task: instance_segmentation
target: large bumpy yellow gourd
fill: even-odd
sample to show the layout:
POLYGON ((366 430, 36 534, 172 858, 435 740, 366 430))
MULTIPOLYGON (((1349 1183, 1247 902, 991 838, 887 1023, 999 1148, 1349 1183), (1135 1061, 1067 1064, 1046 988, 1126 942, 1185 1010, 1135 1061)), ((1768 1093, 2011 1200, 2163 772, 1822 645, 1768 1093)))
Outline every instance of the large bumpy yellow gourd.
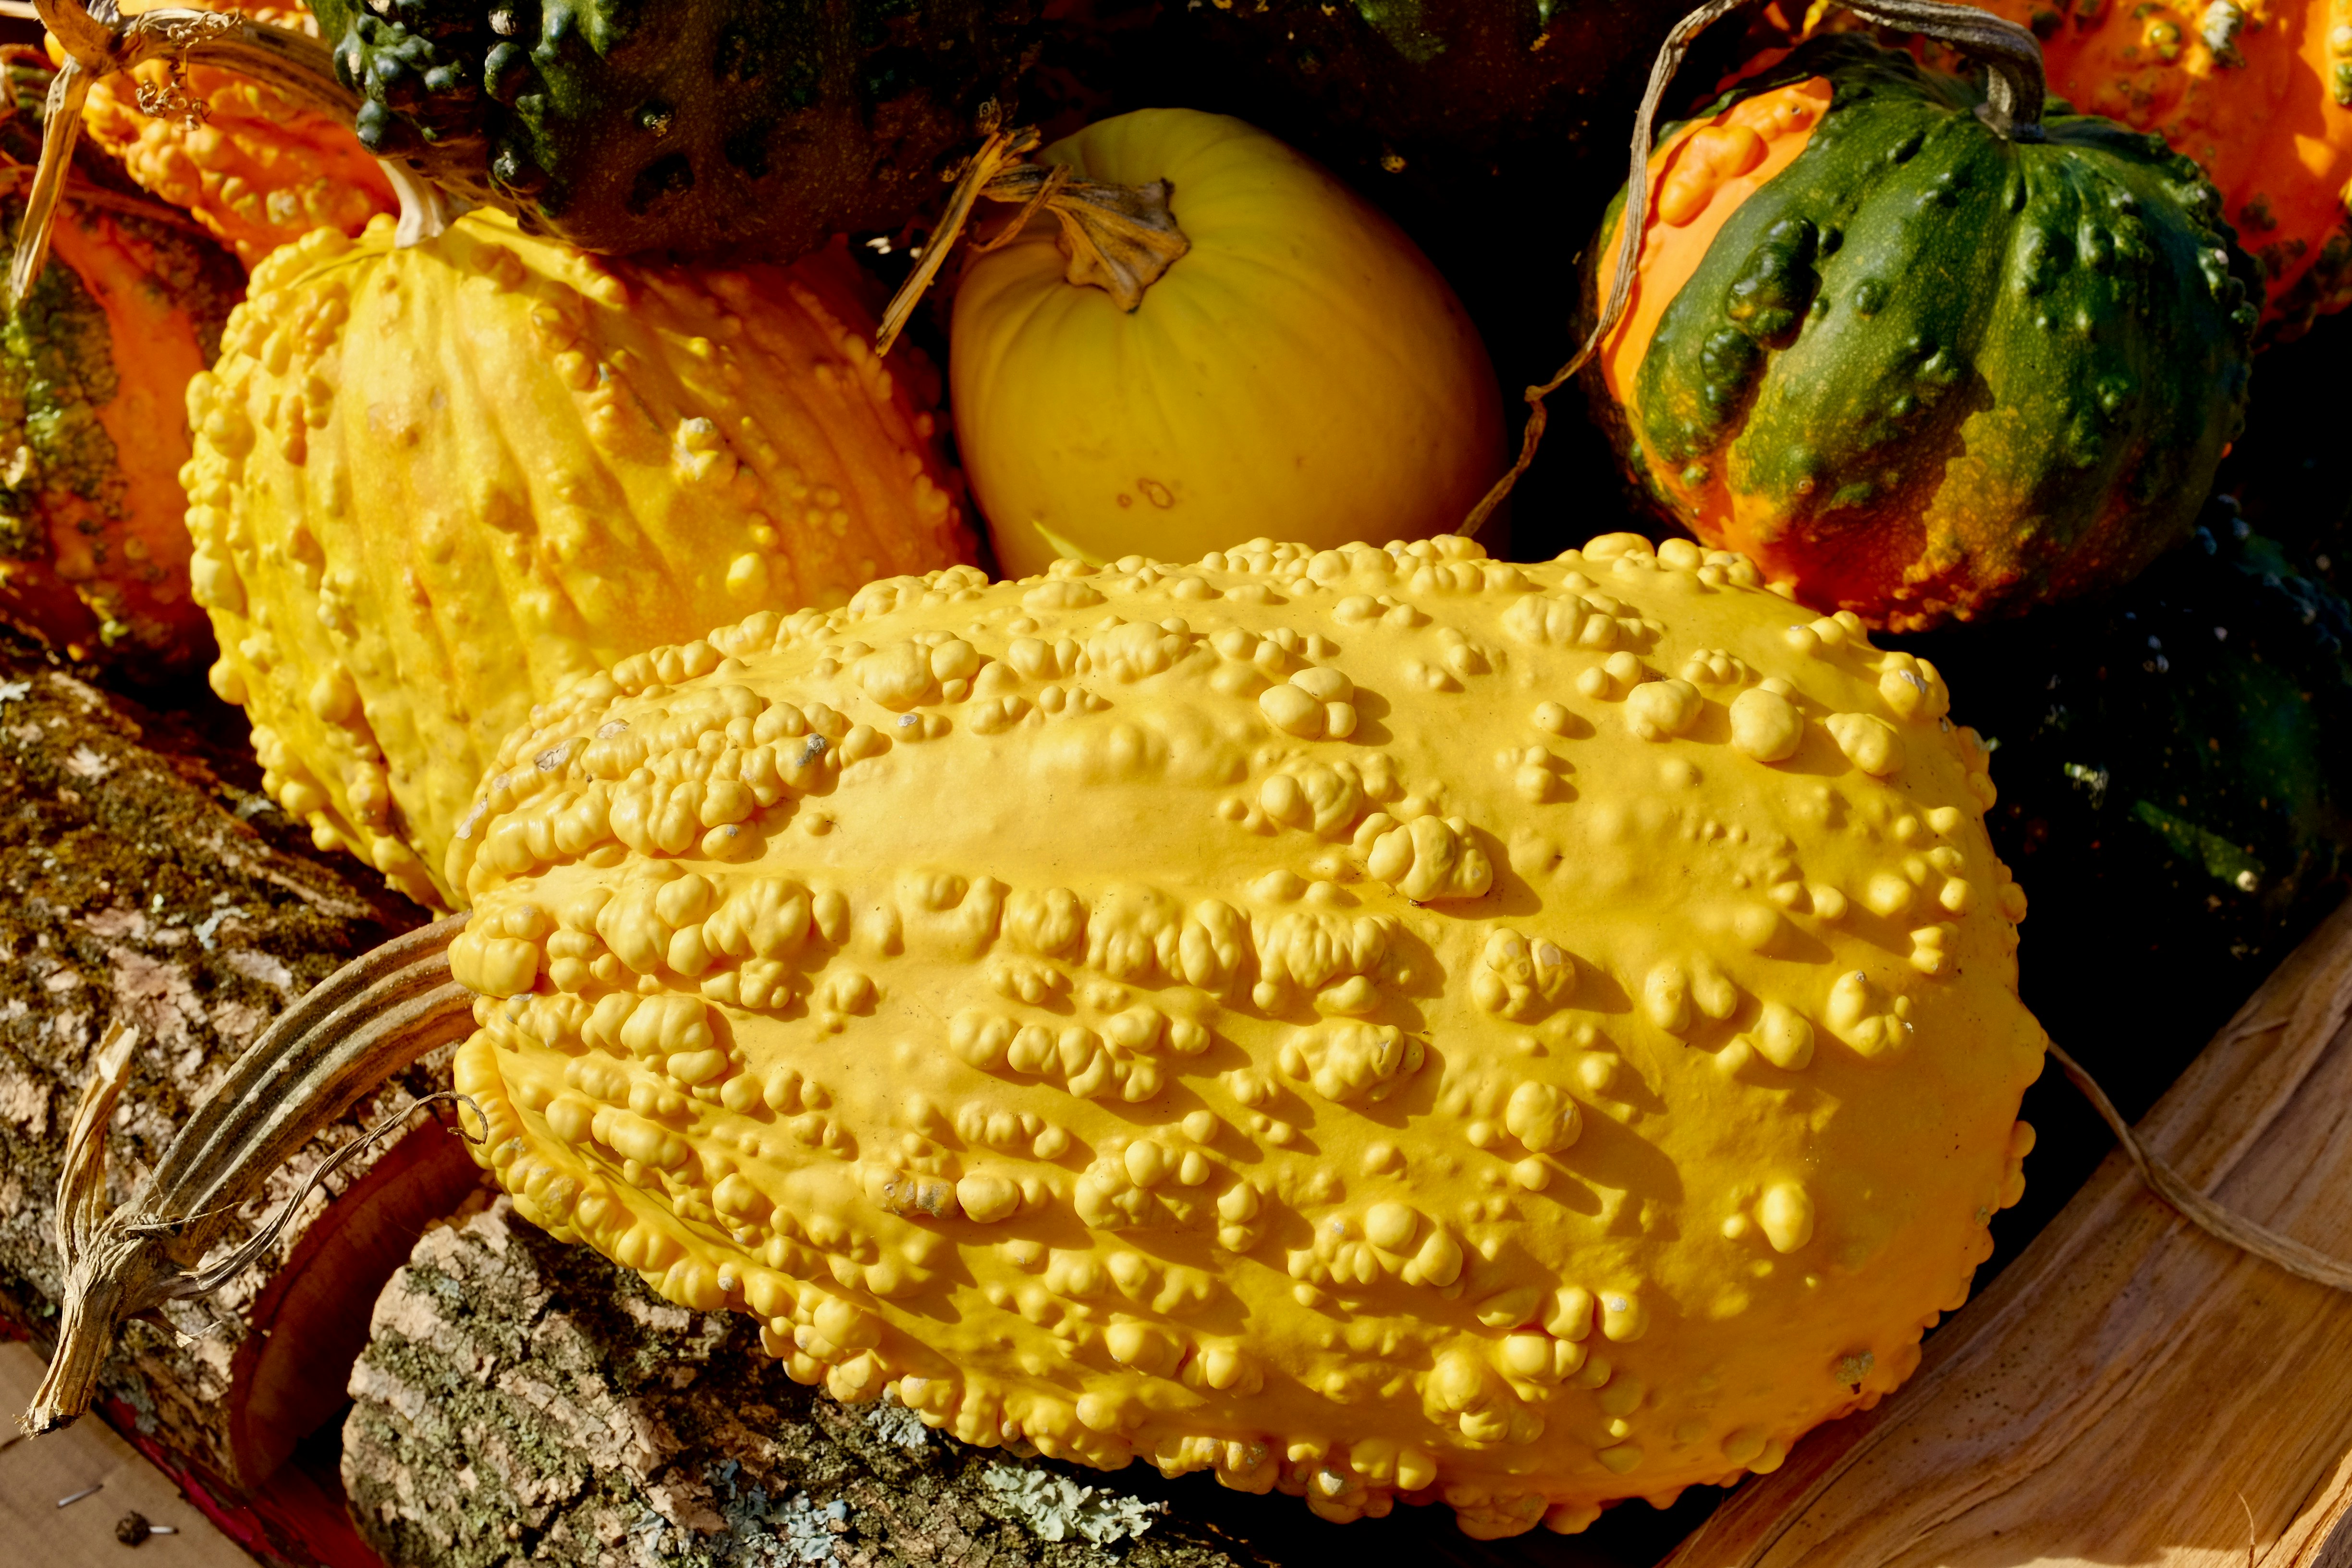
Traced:
POLYGON ((1874 1402, 1916 1365, 1921 1330, 1963 1300, 2032 1138, 2014 1116, 2043 1041, 2013 990, 2020 894, 1986 837, 1986 751, 1949 720, 1935 668, 1764 591, 1742 557, 1615 535, 1538 566, 1494 563, 1460 539, 1328 551, 1257 543, 1187 566, 1061 564, 1047 577, 991 586, 969 569, 874 584, 839 612, 763 615, 571 687, 508 742, 451 855, 476 910, 450 961, 481 999, 456 1076, 490 1121, 483 1154, 529 1217, 632 1266, 676 1301, 757 1313, 772 1353, 845 1399, 897 1396, 961 1438, 1290 1490, 1339 1521, 1441 1498, 1475 1535, 1583 1527, 1604 1502, 1771 1468, 1812 1424, 1874 1402))
POLYGON ((193 582, 222 647, 214 689, 247 708, 271 795, 325 847, 350 847, 410 896, 438 903, 459 890, 437 879, 448 839, 499 740, 563 680, 764 606, 837 605, 873 577, 971 559, 955 480, 935 448, 929 370, 917 359, 883 364, 867 347, 874 320, 861 276, 838 244, 788 268, 630 266, 522 235, 506 216, 479 211, 425 245, 395 250, 391 219, 378 219, 357 243, 321 229, 266 259, 227 329, 219 365, 188 390, 197 455, 185 471, 193 582))

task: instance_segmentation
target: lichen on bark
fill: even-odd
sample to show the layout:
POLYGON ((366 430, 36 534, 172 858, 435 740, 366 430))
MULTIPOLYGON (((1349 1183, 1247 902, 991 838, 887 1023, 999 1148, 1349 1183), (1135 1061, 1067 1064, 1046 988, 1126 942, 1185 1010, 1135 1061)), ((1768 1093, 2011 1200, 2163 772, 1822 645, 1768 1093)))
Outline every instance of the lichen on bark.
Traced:
POLYGON ((522 1222, 503 1196, 426 1236, 376 1303, 372 1342, 352 1373, 353 1410, 344 1427, 344 1482, 361 1531, 389 1563, 479 1568, 522 1561, 635 1568, 884 1568, 932 1563, 980 1568, 1239 1568, 1264 1559, 1225 1542, 1189 1510, 1160 1510, 1165 1485, 1142 1468, 1108 1475, 1029 1459, 1027 1467, 1066 1473, 1081 1487, 1152 1493, 1132 1514, 1150 1520, 1144 1534, 1109 1545, 1044 1539, 988 1478, 1007 1458, 909 1426, 895 1405, 845 1405, 793 1381, 759 1347, 756 1323, 739 1314, 699 1314, 660 1300, 633 1273, 522 1222))
MULTIPOLYGON (((110 1200, 126 1199, 203 1093, 278 1009, 344 961, 422 920, 424 911, 351 881, 261 795, 237 736, 205 733, 203 720, 234 714, 193 701, 194 721, 142 711, 75 678, 11 635, 0 634, 0 1317, 41 1342, 57 1312, 60 1281, 52 1230, 53 1194, 69 1123, 95 1044, 118 1017, 142 1031, 134 1073, 109 1134, 110 1200)), ((289 1256, 319 1211, 373 1163, 364 1157, 330 1181, 274 1250, 212 1301, 167 1308, 172 1325, 130 1324, 104 1382, 164 1447, 216 1474, 231 1473, 226 1394, 247 1331, 241 1313, 289 1256)), ((258 1218, 370 1114, 434 1088, 437 1064, 422 1064, 308 1146, 249 1213, 258 1218)))

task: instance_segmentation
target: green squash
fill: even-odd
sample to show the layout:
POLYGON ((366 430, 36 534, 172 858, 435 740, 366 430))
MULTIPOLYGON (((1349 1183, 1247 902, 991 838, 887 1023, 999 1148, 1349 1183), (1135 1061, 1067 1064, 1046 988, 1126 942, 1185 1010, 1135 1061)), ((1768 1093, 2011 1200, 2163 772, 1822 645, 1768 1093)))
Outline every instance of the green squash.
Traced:
POLYGON ((838 230, 892 226, 939 191, 942 170, 975 142, 982 115, 1011 100, 1041 0, 310 0, 341 79, 362 96, 357 134, 379 156, 400 159, 446 189, 512 210, 526 226, 593 251, 701 250, 756 242, 769 260, 788 261, 838 230))
MULTIPOLYGON (((2188 532, 2242 417, 2260 281, 2220 216, 2220 197, 2194 163, 2155 139, 2053 103, 2037 135, 2001 136, 1978 116, 1979 88, 1852 36, 1820 38, 1713 107, 1652 162, 1735 153, 1743 101, 1811 80, 1827 81, 1827 105, 1769 178, 1724 181, 1696 216, 1647 226, 1633 309, 1587 370, 1587 384, 1629 470, 1660 507, 1707 542, 1743 552, 1809 605, 1899 630, 2014 609, 2127 580, 2188 532), (1644 302, 1639 290, 1654 277, 1672 299, 1644 302)), ((1613 273, 1614 208, 1589 273, 1589 304, 1613 273)))
POLYGON ((2091 1014, 2078 1023, 2087 1037, 2123 998, 2148 990, 2181 1005, 2187 992, 2210 990, 2225 1012, 2342 896, 2352 864, 2352 607, 2324 584, 2299 573, 2274 542, 2251 530, 2223 500, 2209 508, 2190 541, 2117 594, 2007 625, 1950 631, 1913 644, 1973 695, 1968 718, 1997 748, 2001 796, 1987 821, 2032 897, 2035 924, 2066 931, 2069 961, 2045 976, 2049 989, 2080 991, 2034 1004, 2091 1014))

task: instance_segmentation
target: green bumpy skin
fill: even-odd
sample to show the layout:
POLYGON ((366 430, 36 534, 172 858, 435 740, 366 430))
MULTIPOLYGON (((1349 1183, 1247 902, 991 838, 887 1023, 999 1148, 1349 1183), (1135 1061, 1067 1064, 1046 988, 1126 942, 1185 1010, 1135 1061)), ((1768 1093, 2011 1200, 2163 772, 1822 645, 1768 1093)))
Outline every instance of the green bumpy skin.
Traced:
POLYGON ((2186 545, 2114 596, 2003 628, 1979 628, 1935 649, 1980 696, 1970 715, 2000 744, 2011 838, 2042 889, 2042 909, 2122 972, 2155 953, 2180 978, 2219 973, 2213 988, 2233 1001, 2340 899, 2352 858, 2352 606, 2217 500, 2186 545), (2118 909, 2141 911, 2129 922, 2106 916, 2118 909))
POLYGON ((1665 311, 1637 372, 1633 408, 1611 413, 1629 463, 1670 512, 1710 542, 1748 553, 1807 604, 1901 630, 2023 608, 2127 580, 2188 533, 2244 411, 2260 276, 2220 216, 2220 197, 2194 163, 2156 139, 2053 104, 2042 141, 2001 140, 1976 116, 1977 88, 1851 37, 1820 39, 1719 105, 1816 75, 1832 81, 1832 106, 1790 164, 1738 206, 1665 311))
POLYGON ((1045 577, 992 584, 971 567, 870 584, 844 609, 762 615, 574 684, 508 740, 450 858, 475 906, 449 965, 480 997, 453 1077, 488 1119, 478 1153, 533 1222, 613 1256, 677 1302, 755 1312, 771 1352, 845 1400, 897 1396, 956 1437, 1113 1468, 1135 1459, 1297 1496, 1339 1521, 1442 1500, 1474 1535, 1584 1528, 1606 1502, 1773 1468, 1813 1424, 1873 1404, 1916 1366, 1921 1330, 1964 1300, 2032 1138, 2014 1116, 2044 1039, 2015 993, 2019 892, 1984 834, 1994 788, 1935 668, 1768 593, 1742 557, 1615 534, 1539 565, 1491 562, 1459 537, 1324 551, 1258 541, 1187 566, 1058 561, 1045 577))
POLYGON ((512 211, 526 228, 594 252, 705 251, 756 241, 765 259, 788 262, 837 232, 894 226, 937 191, 944 163, 971 142, 985 105, 1010 101, 1038 6, 1032 0, 310 0, 341 79, 363 97, 355 129, 376 155, 401 160, 447 189, 512 211))

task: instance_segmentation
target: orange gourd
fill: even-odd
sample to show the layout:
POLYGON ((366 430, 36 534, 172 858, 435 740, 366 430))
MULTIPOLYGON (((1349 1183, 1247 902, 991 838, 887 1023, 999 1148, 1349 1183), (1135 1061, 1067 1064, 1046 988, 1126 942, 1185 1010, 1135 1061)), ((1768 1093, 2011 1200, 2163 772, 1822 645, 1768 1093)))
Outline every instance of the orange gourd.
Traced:
MULTIPOLYGON (((0 315, 0 616, 79 658, 106 657, 167 666, 191 660, 208 640, 205 614, 190 596, 179 469, 192 453, 183 402, 187 383, 210 364, 242 281, 234 261, 181 215, 141 194, 111 160, 87 145, 75 153, 58 205, 47 263, 26 299, 0 315)), ((37 49, 0 50, 0 222, 15 236, 40 142, 39 108, 51 74, 37 49)))
MULTIPOLYGON (((390 180, 346 124, 293 102, 271 88, 218 68, 193 63, 174 75, 160 61, 96 80, 82 111, 86 133, 121 163, 140 186, 184 209, 231 247, 248 268, 274 248, 321 226, 356 237, 374 215, 397 210, 390 180)), ((305 9, 253 4, 250 0, 194 0, 201 8, 235 11, 257 20, 316 35, 318 26, 305 9)))

